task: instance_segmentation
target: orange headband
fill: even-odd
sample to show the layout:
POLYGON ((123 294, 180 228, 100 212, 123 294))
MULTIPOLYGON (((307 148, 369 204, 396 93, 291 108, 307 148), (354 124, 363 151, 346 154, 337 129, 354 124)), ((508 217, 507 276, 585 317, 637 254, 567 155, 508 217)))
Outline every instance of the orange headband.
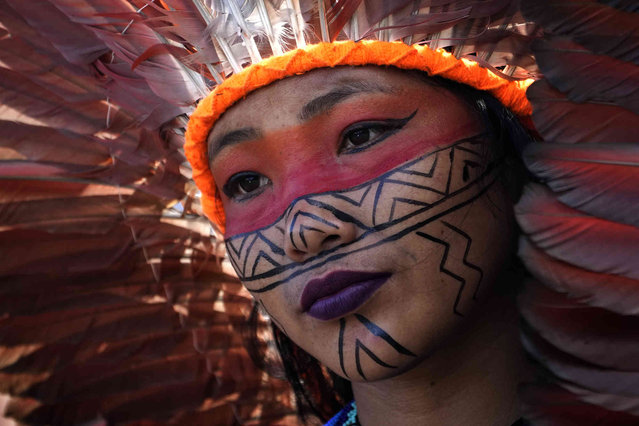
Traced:
POLYGON ((220 200, 215 198, 216 186, 209 165, 207 138, 215 122, 227 109, 253 91, 286 77, 299 75, 314 69, 341 66, 363 66, 368 65, 391 66, 402 69, 421 70, 432 76, 437 75, 490 93, 505 106, 526 122, 532 113, 532 108, 524 93, 532 81, 508 81, 472 61, 460 59, 443 50, 434 51, 425 46, 414 45, 410 46, 400 42, 367 41, 358 42, 348 41, 315 44, 263 60, 228 78, 200 102, 190 118, 185 137, 185 154, 192 167, 194 180, 201 192, 203 209, 208 218, 223 230, 225 226, 225 216, 220 200))

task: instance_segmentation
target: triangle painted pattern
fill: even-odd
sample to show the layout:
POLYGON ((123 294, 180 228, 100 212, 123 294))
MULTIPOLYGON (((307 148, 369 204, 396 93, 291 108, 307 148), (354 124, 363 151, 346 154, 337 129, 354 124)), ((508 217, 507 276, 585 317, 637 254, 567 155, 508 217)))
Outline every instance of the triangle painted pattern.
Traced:
POLYGON ((321 266, 329 259, 338 259, 380 244, 375 234, 381 230, 393 240, 441 217, 480 196, 491 181, 495 172, 483 165, 478 144, 463 141, 422 156, 386 173, 371 181, 349 189, 308 195, 296 199, 281 217, 273 224, 254 232, 237 235, 227 240, 229 257, 240 278, 252 292, 267 291, 284 283, 291 278, 321 266), (283 249, 286 238, 298 249, 304 249, 313 232, 326 232, 330 229, 337 229, 343 221, 351 221, 360 233, 355 240, 345 245, 323 251, 300 264, 287 257, 283 249), (269 283, 256 288, 249 284, 258 280, 269 283), (468 161, 473 163, 474 167, 468 167, 468 161))

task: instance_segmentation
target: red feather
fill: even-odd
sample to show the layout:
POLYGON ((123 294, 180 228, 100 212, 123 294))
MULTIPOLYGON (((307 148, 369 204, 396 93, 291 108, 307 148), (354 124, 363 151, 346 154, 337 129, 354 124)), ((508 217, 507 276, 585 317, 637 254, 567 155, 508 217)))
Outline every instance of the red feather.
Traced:
POLYGON ((622 276, 639 280, 639 253, 636 249, 639 238, 639 228, 632 226, 604 220, 587 215, 558 202, 550 191, 539 185, 528 185, 515 209, 518 222, 522 230, 535 245, 554 258, 592 271, 622 276), (602 241, 605 242, 605 250, 602 250, 602 241))
POLYGON ((551 257, 535 246, 525 237, 521 237, 519 243, 519 256, 532 274, 551 289, 560 293, 565 293, 568 297, 573 298, 589 306, 604 308, 610 311, 625 315, 639 315, 639 281, 617 275, 596 273, 592 271, 574 266, 551 257))
POLYGON ((590 405, 569 391, 556 385, 548 384, 523 385, 520 392, 526 401, 523 407, 523 416, 537 426, 578 425, 633 425, 639 423, 639 417, 623 412, 608 410, 599 405, 590 405))
POLYGON ((527 91, 527 95, 533 106, 533 120, 536 129, 547 141, 563 143, 621 143, 634 142, 639 134, 639 121, 636 114, 624 108, 604 103, 586 103, 578 104, 569 101, 565 95, 550 86, 546 80, 541 80, 532 84, 527 91))
POLYGON ((529 170, 546 183, 556 194, 558 200, 567 205, 590 215, 639 227, 639 187, 636 183, 639 179, 639 147, 635 144, 585 144, 573 145, 544 143, 529 145, 524 153, 524 160, 529 170))
MULTIPOLYGON (((524 320, 539 336, 558 349, 593 365, 624 371, 639 371, 639 317, 628 317, 616 314, 604 309, 590 307, 551 290, 544 286, 531 284, 526 286, 519 299, 521 313, 524 320), (612 352, 609 348, 616 348, 612 352)), ((639 292, 639 287, 634 291, 639 292)))
POLYGON ((552 85, 565 94, 572 102, 582 102, 591 101, 608 103, 626 108, 635 113, 639 113, 639 67, 627 62, 606 56, 594 54, 576 43, 560 38, 534 41, 533 47, 538 64, 544 69, 544 76, 552 85))

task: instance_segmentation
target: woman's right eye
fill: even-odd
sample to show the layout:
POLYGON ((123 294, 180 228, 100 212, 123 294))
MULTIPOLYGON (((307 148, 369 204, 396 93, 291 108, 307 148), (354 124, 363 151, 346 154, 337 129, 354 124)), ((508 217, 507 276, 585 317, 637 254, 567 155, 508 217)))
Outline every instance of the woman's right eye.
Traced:
POLYGON ((270 180, 266 177, 260 174, 253 172, 242 172, 234 175, 229 179, 222 189, 226 196, 232 199, 241 200, 250 198, 259 194, 264 187, 270 183, 270 180))

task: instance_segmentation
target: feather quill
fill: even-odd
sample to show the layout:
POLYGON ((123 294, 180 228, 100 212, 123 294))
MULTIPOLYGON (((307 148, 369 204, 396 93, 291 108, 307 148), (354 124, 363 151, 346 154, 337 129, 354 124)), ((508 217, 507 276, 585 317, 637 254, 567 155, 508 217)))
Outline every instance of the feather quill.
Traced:
MULTIPOLYGON (((235 0, 224 0, 227 9, 239 28, 239 33, 249 53, 250 58, 253 63, 259 62, 262 58, 259 52, 251 31, 248 27, 245 16, 238 6, 235 0)), ((254 4, 253 1, 248 1, 244 3, 249 5, 249 10, 246 16, 250 15, 254 8, 254 4)))
POLYGON ((306 40, 304 34, 304 27, 305 29, 304 21, 301 10, 299 0, 286 0, 286 3, 289 14, 289 19, 291 27, 296 43, 296 48, 302 48, 306 46, 306 40))
POLYGON ((259 15, 260 21, 266 33, 273 55, 281 55, 283 52, 281 45, 276 35, 271 22, 271 18, 266 5, 265 0, 256 0, 256 4, 259 15))
MULTIPOLYGON (((355 17, 355 13, 363 0, 346 0, 332 5, 327 12, 326 19, 328 22, 328 31, 331 35, 331 42, 337 39, 340 33, 347 23, 355 17)), ((360 37, 357 35, 351 39, 358 40, 360 37)), ((355 24, 358 21, 354 20, 355 24)))

